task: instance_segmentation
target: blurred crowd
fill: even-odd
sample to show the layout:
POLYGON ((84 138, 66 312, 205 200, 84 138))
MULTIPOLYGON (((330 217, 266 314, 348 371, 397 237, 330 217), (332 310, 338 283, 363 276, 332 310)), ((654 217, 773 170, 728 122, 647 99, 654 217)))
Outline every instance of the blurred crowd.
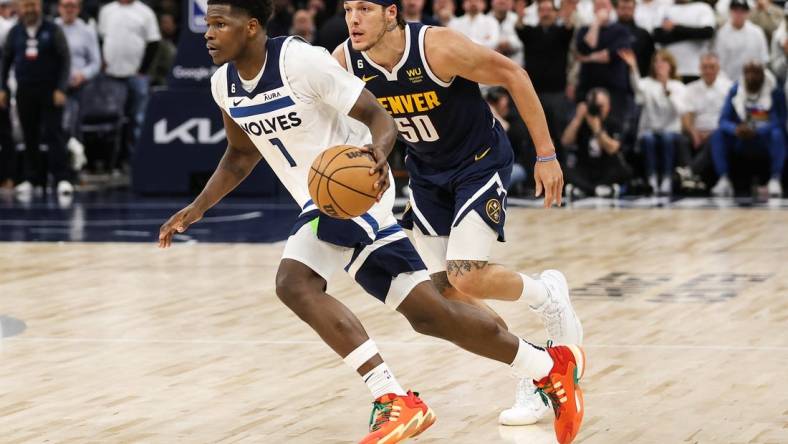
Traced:
MULTIPOLYGON (((526 69, 542 104, 567 179, 566 194, 572 197, 632 195, 729 195, 752 192, 775 197, 782 196, 786 147, 786 97, 784 91, 788 69, 788 34, 786 24, 787 7, 769 0, 720 0, 713 2, 686 0, 400 0, 400 6, 405 20, 451 28, 515 61, 526 69)), ((86 99, 109 87, 123 89, 123 136, 108 158, 88 154, 88 168, 122 169, 137 140, 151 86, 164 85, 175 54, 180 3, 173 0, 117 0, 109 3, 98 0, 0 0, 0 42, 3 47, 0 100, 0 187, 26 193, 49 184, 64 192, 71 192, 75 169, 82 168, 80 155, 91 110, 109 105, 86 99), (13 127, 20 127, 23 149, 14 149, 13 127)), ((267 27, 271 36, 294 34, 332 51, 347 38, 342 0, 274 0, 275 12, 267 27)), ((502 121, 515 148, 518 163, 514 171, 514 193, 528 193, 532 186, 527 173, 533 170, 534 150, 526 128, 504 89, 482 85, 482 91, 495 115, 502 121)))

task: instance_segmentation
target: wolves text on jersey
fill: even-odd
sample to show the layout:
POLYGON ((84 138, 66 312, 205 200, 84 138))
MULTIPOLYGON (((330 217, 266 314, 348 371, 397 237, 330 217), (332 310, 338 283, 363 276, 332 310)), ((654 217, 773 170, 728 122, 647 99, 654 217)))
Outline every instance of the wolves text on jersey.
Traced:
POLYGON ((248 134, 256 136, 260 136, 262 134, 272 134, 278 131, 283 131, 300 126, 303 120, 299 117, 297 112, 294 111, 287 114, 262 118, 256 121, 246 122, 241 124, 242 129, 248 134))

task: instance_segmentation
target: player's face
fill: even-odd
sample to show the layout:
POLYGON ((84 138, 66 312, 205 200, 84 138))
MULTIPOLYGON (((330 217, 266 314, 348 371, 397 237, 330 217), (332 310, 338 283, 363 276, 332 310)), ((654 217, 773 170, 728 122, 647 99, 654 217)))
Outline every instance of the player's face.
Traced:
POLYGON ((243 49, 247 40, 247 26, 250 18, 242 13, 232 11, 231 5, 208 5, 206 15, 207 30, 204 35, 207 41, 206 46, 214 63, 220 65, 236 59, 243 49))
POLYGON ((396 18, 396 7, 384 8, 376 4, 364 1, 344 1, 345 18, 349 33, 352 46, 354 50, 361 51, 367 51, 376 45, 381 39, 389 27, 391 21, 390 17, 393 13, 396 18))

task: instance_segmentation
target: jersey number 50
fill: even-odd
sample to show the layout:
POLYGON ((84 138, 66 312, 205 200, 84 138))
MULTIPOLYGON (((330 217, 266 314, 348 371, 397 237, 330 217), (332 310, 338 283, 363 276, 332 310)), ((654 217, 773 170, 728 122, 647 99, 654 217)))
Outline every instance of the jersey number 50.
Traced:
POLYGON ((438 140, 439 136, 435 127, 427 115, 420 115, 409 118, 403 117, 394 118, 399 132, 405 140, 412 143, 425 142, 432 142, 438 140))

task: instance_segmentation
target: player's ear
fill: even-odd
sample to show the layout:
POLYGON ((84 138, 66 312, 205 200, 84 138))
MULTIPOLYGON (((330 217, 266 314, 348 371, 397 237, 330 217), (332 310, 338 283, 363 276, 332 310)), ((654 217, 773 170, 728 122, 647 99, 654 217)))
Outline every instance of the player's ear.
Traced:
POLYGON ((247 22, 246 27, 247 33, 250 37, 254 37, 258 33, 262 32, 265 33, 264 27, 260 23, 257 18, 250 18, 247 22))

